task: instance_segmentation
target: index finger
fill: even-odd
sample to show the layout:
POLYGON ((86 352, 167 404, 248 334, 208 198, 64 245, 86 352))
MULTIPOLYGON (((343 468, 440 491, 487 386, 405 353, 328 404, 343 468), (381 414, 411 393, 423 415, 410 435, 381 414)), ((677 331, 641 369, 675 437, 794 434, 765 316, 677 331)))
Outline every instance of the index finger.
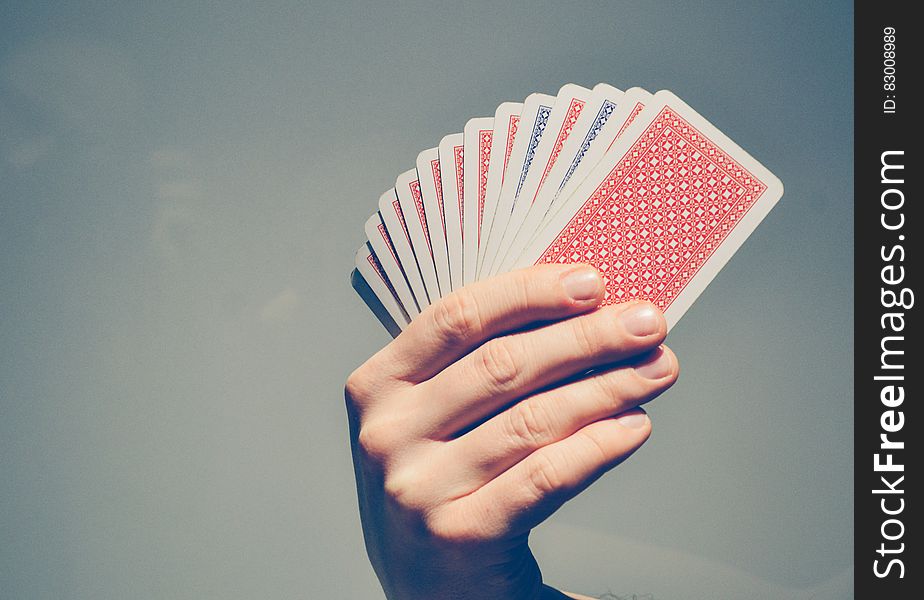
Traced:
POLYGON ((604 286, 600 273, 591 265, 539 265, 511 272, 461 288, 430 306, 381 352, 382 364, 390 365, 393 377, 414 383, 428 379, 488 339, 539 322, 563 319, 591 310, 599 305, 603 298, 604 286))

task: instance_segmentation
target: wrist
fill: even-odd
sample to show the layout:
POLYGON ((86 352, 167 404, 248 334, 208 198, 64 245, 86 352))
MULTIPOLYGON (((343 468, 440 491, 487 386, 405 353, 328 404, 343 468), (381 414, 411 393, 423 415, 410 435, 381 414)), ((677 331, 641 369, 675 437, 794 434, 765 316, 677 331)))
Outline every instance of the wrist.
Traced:
POLYGON ((523 546, 519 550, 505 556, 506 552, 498 554, 483 548, 475 552, 469 549, 463 552, 457 550, 437 552, 417 549, 398 563, 404 565, 405 569, 375 569, 388 600, 431 600, 435 598, 453 598, 459 600, 573 600, 572 598, 542 584, 542 576, 534 557, 527 547, 523 546))

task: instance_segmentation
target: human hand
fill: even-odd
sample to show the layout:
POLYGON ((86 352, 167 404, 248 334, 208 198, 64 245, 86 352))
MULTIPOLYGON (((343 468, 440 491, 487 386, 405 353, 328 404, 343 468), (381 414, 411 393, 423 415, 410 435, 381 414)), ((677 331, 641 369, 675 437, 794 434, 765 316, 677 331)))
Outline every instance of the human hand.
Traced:
POLYGON ((635 302, 599 308, 604 287, 598 271, 585 265, 544 265, 516 271, 460 289, 426 309, 404 332, 355 371, 346 382, 346 396, 362 524, 368 555, 388 597, 395 600, 442 599, 537 599, 543 594, 541 573, 527 545, 529 531, 608 470, 623 461, 646 441, 652 429, 647 415, 637 407, 669 388, 679 376, 676 356, 661 344, 667 332, 663 315, 649 302, 635 302))

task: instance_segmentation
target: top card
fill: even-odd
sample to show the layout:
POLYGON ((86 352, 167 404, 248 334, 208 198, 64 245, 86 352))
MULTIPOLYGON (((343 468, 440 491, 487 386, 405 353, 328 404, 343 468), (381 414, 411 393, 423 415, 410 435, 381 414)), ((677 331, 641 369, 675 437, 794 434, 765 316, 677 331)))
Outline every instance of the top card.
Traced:
POLYGON ((521 258, 517 264, 589 262, 602 272, 606 286, 605 303, 610 304, 641 298, 651 301, 664 311, 669 325, 674 325, 782 195, 783 186, 775 176, 671 92, 660 91, 601 160, 521 258))

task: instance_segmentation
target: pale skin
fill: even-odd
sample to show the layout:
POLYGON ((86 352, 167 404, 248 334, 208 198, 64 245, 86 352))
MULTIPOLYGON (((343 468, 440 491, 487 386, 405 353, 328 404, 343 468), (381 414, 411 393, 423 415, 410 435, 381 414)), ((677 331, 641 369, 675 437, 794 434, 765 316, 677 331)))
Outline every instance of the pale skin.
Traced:
POLYGON ((650 436, 652 422, 640 407, 674 384, 680 371, 676 357, 663 343, 667 328, 662 314, 649 302, 636 302, 600 307, 604 289, 599 273, 587 265, 543 265, 510 273, 460 289, 426 309, 404 332, 355 371, 346 382, 346 398, 362 524, 368 555, 387 597, 393 600, 587 598, 576 594, 564 594, 543 583, 541 571, 528 546, 528 533, 565 503, 637 450, 650 436))

